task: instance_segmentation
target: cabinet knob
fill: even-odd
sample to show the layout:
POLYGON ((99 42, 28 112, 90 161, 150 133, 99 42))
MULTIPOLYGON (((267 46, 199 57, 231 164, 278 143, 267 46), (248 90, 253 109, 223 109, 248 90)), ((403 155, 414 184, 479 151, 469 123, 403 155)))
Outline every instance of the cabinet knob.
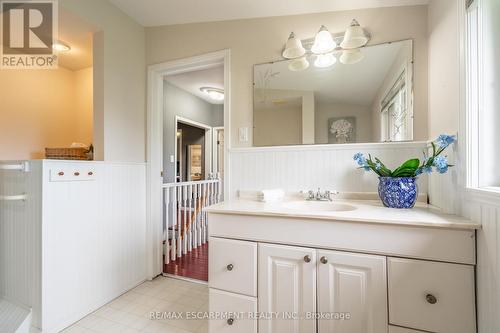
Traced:
POLYGON ((93 174, 92 170, 91 172, 90 170, 88 173, 89 176, 92 176, 93 174))
POLYGON ((81 174, 78 172, 74 172, 74 176, 78 176, 81 174))
POLYGON ((435 304, 437 303, 437 299, 434 295, 430 294, 427 294, 426 297, 427 302, 430 304, 435 304))
POLYGON ((326 264, 328 263, 328 259, 324 256, 323 255, 320 259, 320 261, 322 264, 326 264))
POLYGON ((305 255, 307 256, 303 256, 305 257, 303 258, 306 263, 312 262, 311 261, 311 257, 309 255, 305 255))
POLYGON ((231 326, 232 325, 234 324, 234 318, 230 318, 228 319, 227 320, 227 324, 231 326))
POLYGON ((232 271, 234 267, 234 265, 232 264, 228 264, 226 267, 228 271, 232 271))
POLYGON ((65 174, 63 173, 65 172, 62 171, 58 172, 59 177, 60 176, 63 176, 65 174))

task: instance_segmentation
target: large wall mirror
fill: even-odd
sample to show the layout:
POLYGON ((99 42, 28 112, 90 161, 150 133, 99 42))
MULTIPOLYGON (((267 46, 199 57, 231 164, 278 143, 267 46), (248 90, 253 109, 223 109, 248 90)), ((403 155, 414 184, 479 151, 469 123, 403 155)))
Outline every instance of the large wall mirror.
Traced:
POLYGON ((354 57, 347 54, 333 54, 341 60, 328 67, 319 67, 313 55, 309 56, 308 65, 297 68, 295 60, 286 60, 256 65, 254 67, 254 146, 296 145, 305 144, 335 144, 404 141, 413 140, 413 40, 405 40, 364 47, 354 57))

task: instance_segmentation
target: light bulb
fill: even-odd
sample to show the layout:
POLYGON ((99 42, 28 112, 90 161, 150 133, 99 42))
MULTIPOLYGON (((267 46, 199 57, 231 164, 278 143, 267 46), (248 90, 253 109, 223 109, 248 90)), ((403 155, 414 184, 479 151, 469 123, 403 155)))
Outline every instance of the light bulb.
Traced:
POLYGON ((316 35, 313 46, 312 45, 311 51, 316 54, 323 54, 328 53, 334 50, 337 46, 331 34, 325 26, 321 26, 320 30, 319 31, 316 35))

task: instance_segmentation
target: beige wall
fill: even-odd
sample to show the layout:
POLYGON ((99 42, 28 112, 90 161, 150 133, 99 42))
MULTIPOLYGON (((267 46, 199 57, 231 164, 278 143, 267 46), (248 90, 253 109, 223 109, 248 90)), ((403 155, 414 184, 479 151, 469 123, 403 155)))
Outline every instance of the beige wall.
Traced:
POLYGON ((303 137, 302 136, 303 132, 302 107, 298 105, 281 108, 276 108, 271 110, 267 109, 258 109, 255 113, 255 146, 261 146, 288 145, 298 145, 302 144, 303 137))
POLYGON ((88 144, 92 142, 93 138, 93 68, 90 67, 85 69, 79 70, 74 72, 75 80, 75 99, 74 103, 75 107, 75 142, 82 142, 88 144))
MULTIPOLYGON (((314 36, 321 24, 325 24, 332 32, 344 31, 354 17, 372 33, 373 37, 370 43, 375 44, 395 40, 414 39, 415 63, 415 94, 419 97, 415 107, 415 126, 422 129, 427 129, 427 6, 415 6, 411 7, 397 7, 312 14, 293 16, 265 18, 206 23, 153 27, 146 29, 147 63, 152 64, 198 55, 222 49, 231 49, 231 73, 232 107, 231 123, 232 133, 231 143, 235 146, 252 146, 252 136, 247 143, 239 143, 237 127, 252 127, 253 112, 252 107, 253 93, 252 89, 253 73, 253 65, 280 59, 280 53, 290 31, 295 31, 302 39, 314 36)), ((426 134, 414 139, 427 139, 426 134)))
POLYGON ((55 70, 8 70, 0 71, 0 89, 1 93, 0 116, 0 160, 35 159, 43 158, 45 147, 67 147, 74 142, 82 142, 88 144, 92 143, 92 68, 75 72, 62 68, 55 70))
POLYGON ((93 47, 94 51, 94 138, 96 153, 96 159, 110 161, 139 162, 145 161, 146 138, 146 100, 145 33, 145 29, 108 1, 98 0, 59 0, 59 4, 69 11, 94 25, 99 31, 94 37, 93 47))
POLYGON ((458 14, 458 1, 454 0, 430 0, 428 12, 429 54, 429 138, 433 138, 442 133, 455 134, 458 130, 459 108, 459 94, 460 90, 459 83, 460 76, 459 71, 459 47, 458 14))

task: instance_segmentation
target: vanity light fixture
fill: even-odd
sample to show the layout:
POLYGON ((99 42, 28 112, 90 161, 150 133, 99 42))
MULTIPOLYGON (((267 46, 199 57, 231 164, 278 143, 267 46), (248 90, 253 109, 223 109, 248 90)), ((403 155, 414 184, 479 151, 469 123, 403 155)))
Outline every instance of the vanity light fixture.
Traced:
POLYGON ((325 54, 333 51, 337 46, 336 42, 333 39, 332 35, 324 25, 322 25, 319 31, 316 35, 314 41, 311 51, 315 54, 325 54))
POLYGON ((364 59, 364 55, 361 51, 360 49, 348 49, 343 51, 339 59, 339 60, 342 64, 349 65, 355 64, 359 62, 364 59))
POLYGON ((207 94, 212 100, 216 101, 220 101, 224 100, 224 90, 218 88, 210 87, 203 87, 199 90, 207 94))
POLYGON ((316 59, 314 63, 315 67, 322 68, 327 68, 333 66, 337 61, 337 60, 333 54, 334 53, 328 53, 326 54, 321 54, 316 56, 316 59))
POLYGON ((67 52, 71 50, 71 47, 68 45, 60 41, 58 41, 52 44, 52 46, 53 50, 57 52, 67 52))
POLYGON ((309 66, 310 65, 308 60, 304 56, 302 57, 297 59, 291 60, 288 66, 288 69, 291 71, 301 71, 307 69, 309 66))
POLYGON ((294 32, 291 32, 288 39, 284 50, 282 54, 284 58, 289 59, 294 59, 302 57, 307 52, 304 48, 300 39, 296 38, 294 32))
POLYGON ((354 49, 362 47, 368 42, 368 38, 364 30, 360 25, 356 19, 353 19, 350 26, 347 29, 345 33, 344 38, 340 45, 344 49, 354 49))

